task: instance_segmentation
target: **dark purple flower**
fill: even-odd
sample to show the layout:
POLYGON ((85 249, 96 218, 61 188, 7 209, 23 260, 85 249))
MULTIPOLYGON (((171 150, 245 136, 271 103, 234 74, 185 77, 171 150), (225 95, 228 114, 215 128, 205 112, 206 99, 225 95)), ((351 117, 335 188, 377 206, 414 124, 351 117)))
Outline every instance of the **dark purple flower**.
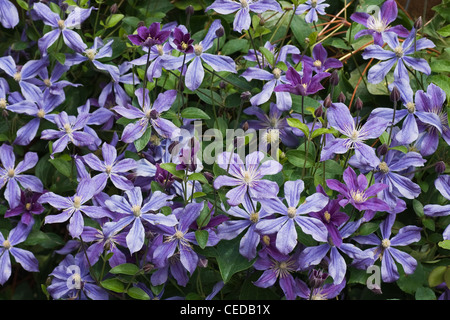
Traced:
POLYGON ((395 0, 388 0, 383 3, 380 9, 373 15, 363 12, 357 12, 352 14, 350 18, 354 21, 365 26, 367 29, 359 31, 355 36, 355 40, 366 35, 372 35, 374 40, 375 45, 383 46, 384 42, 383 38, 383 34, 389 32, 396 33, 398 36, 406 38, 410 32, 406 28, 401 25, 391 27, 390 24, 396 20, 398 13, 397 4, 395 0))
POLYGON ((328 58, 328 54, 326 50, 321 43, 317 43, 314 47, 312 51, 312 57, 306 56, 307 55, 294 54, 292 57, 294 63, 297 64, 300 60, 304 63, 309 64, 312 69, 317 73, 321 73, 326 71, 330 69, 337 69, 343 66, 342 62, 337 59, 333 58, 328 58))
POLYGON ((352 167, 348 167, 344 172, 343 176, 344 184, 337 180, 333 179, 329 179, 326 181, 329 188, 338 192, 345 197, 341 200, 338 202, 343 208, 349 203, 360 211, 366 210, 383 211, 387 211, 391 208, 384 201, 375 197, 378 193, 387 188, 388 186, 382 183, 376 183, 370 186, 368 186, 367 178, 361 173, 358 177, 352 167))
POLYGON ((0 235, 0 284, 2 285, 11 277, 11 261, 10 254, 14 257, 15 261, 19 263, 24 269, 30 272, 39 272, 38 260, 35 257, 32 252, 20 248, 16 246, 26 240, 32 228, 32 224, 27 225, 20 222, 17 226, 10 231, 8 236, 6 239, 1 232, 0 235))
POLYGON ((274 160, 268 160, 262 163, 264 156, 263 152, 255 151, 245 157, 245 165, 238 154, 232 154, 229 152, 224 152, 219 155, 217 159, 217 164, 223 169, 228 171, 233 177, 222 175, 215 178, 214 185, 214 189, 219 189, 223 186, 232 186, 235 187, 226 193, 229 205, 238 205, 242 203, 247 192, 252 198, 256 199, 272 197, 277 195, 279 188, 276 182, 263 179, 264 176, 276 174, 282 170, 281 164, 274 160))
POLYGON ((21 190, 20 201, 18 205, 13 208, 7 210, 4 216, 5 218, 9 218, 15 216, 21 215, 21 222, 26 225, 33 224, 34 220, 33 215, 39 215, 46 209, 38 202, 38 198, 43 194, 39 192, 34 192, 29 189, 21 190))
POLYGON ((194 39, 192 39, 190 33, 184 31, 184 28, 176 27, 173 31, 173 42, 176 46, 177 50, 183 53, 193 53, 194 49, 193 45, 194 39))
POLYGON ((56 300, 87 300, 88 298, 94 300, 108 300, 109 298, 107 291, 97 285, 95 281, 90 274, 90 268, 89 264, 85 258, 84 252, 79 252, 75 257, 71 255, 67 255, 63 261, 54 269, 50 275, 52 278, 52 282, 47 288, 48 291, 52 298, 56 300))
POLYGON ((324 89, 320 82, 323 79, 331 75, 326 72, 322 72, 313 76, 312 71, 312 67, 308 64, 304 64, 301 74, 294 69, 293 67, 289 67, 286 73, 286 79, 288 83, 278 85, 274 89, 275 92, 289 92, 296 95, 306 96, 314 94, 323 89, 324 89))
POLYGON ((153 22, 148 28, 144 26, 138 27, 137 34, 129 35, 128 38, 134 45, 146 47, 151 47, 155 45, 160 45, 164 43, 170 34, 170 30, 161 30, 161 26, 159 22, 153 22))

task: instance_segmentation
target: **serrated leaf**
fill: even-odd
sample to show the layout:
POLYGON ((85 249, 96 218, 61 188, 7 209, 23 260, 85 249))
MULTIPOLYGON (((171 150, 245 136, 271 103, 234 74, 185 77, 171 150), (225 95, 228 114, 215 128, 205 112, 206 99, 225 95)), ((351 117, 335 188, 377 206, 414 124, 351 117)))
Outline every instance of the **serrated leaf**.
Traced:
POLYGON ((140 271, 140 269, 134 264, 129 263, 126 263, 118 265, 110 270, 110 273, 115 274, 134 275, 138 274, 140 271))

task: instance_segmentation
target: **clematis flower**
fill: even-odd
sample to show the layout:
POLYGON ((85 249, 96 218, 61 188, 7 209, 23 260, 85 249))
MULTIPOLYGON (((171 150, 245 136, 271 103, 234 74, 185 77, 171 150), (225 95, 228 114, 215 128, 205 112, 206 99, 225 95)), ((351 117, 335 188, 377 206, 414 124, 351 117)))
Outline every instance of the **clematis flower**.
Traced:
MULTIPOLYGON (((446 216, 450 214, 450 204, 444 205, 430 204, 424 205, 424 214, 431 217, 437 217, 446 216)), ((440 175, 434 182, 435 188, 439 191, 442 196, 448 200, 450 200, 450 175, 440 175)), ((450 240, 450 225, 445 228, 443 235, 443 240, 450 240)))
POLYGON ((38 192, 34 192, 29 189, 21 190, 20 201, 18 205, 7 210, 4 216, 5 218, 9 218, 15 216, 21 215, 21 223, 26 224, 24 225, 29 225, 34 223, 34 215, 38 215, 42 213, 45 209, 38 201, 42 193, 38 192))
POLYGON ((299 203, 301 194, 304 189, 304 183, 301 179, 295 181, 286 181, 284 187, 285 198, 287 205, 283 203, 281 199, 277 197, 263 199, 259 198, 258 200, 261 204, 262 209, 271 214, 281 214, 281 216, 273 219, 267 219, 258 223, 257 230, 262 234, 272 234, 276 233, 276 248, 283 254, 290 254, 297 244, 297 231, 295 227, 296 223, 300 227, 303 232, 312 236, 316 241, 327 242, 327 230, 323 223, 318 219, 305 215, 311 212, 315 212, 319 211, 325 207, 329 201, 328 197, 320 193, 315 193, 307 197, 303 203, 299 203))
POLYGON ((367 28, 356 33, 354 38, 357 39, 366 35, 371 35, 374 40, 374 44, 380 46, 384 45, 383 35, 388 32, 394 33, 401 37, 405 38, 409 36, 409 31, 401 25, 393 26, 389 25, 396 20, 398 15, 398 10, 396 0, 388 0, 383 3, 380 9, 373 15, 363 12, 357 12, 352 14, 350 18, 357 23, 361 24, 367 28))
POLYGON ((333 190, 337 191, 345 197, 338 203, 343 207, 350 203, 353 206, 360 211, 368 210, 381 211, 388 211, 390 208, 384 201, 375 197, 378 193, 387 188, 389 186, 382 183, 376 183, 368 187, 368 181, 364 174, 357 176, 354 170, 350 166, 344 171, 343 176, 344 184, 337 180, 333 179, 328 179, 326 182, 328 187, 333 190))
POLYGON ((161 45, 166 41, 170 34, 170 30, 161 30, 161 24, 158 22, 153 22, 148 28, 144 26, 138 27, 137 34, 129 35, 128 38, 134 45, 141 46, 149 48, 155 45, 161 45))
POLYGON ((286 73, 286 79, 288 83, 281 84, 277 85, 274 89, 275 92, 288 92, 297 95, 305 96, 312 95, 325 88, 321 85, 320 81, 331 75, 326 72, 322 72, 313 76, 312 68, 309 64, 305 64, 303 67, 302 73, 297 72, 293 67, 289 67, 286 73))
POLYGON ((4 28, 11 29, 15 27, 19 22, 19 15, 16 6, 8 0, 0 0, 0 22, 4 28))
POLYGON ((264 156, 263 152, 255 151, 245 157, 245 165, 237 154, 232 154, 228 152, 224 152, 219 155, 216 162, 221 168, 228 171, 233 177, 222 175, 217 177, 213 183, 214 189, 219 189, 223 186, 233 186, 234 188, 227 192, 228 204, 233 206, 238 205, 243 202, 244 196, 248 193, 252 199, 257 199, 277 196, 279 188, 276 182, 262 179, 264 176, 276 174, 282 170, 281 164, 274 160, 269 160, 262 163, 264 156))
POLYGON ((279 62, 282 62, 289 66, 289 62, 287 60, 288 55, 292 55, 292 56, 300 54, 300 50, 296 47, 292 45, 285 45, 278 49, 276 44, 271 44, 269 40, 265 42, 264 47, 272 53, 275 59, 273 66, 265 59, 263 55, 258 49, 255 53, 255 49, 249 49, 247 54, 242 57, 247 61, 260 62, 255 66, 263 69, 269 66, 272 70, 279 62))
POLYGON ((214 39, 217 37, 216 32, 221 26, 221 21, 218 19, 213 21, 204 39, 200 42, 193 45, 194 49, 194 53, 190 53, 178 57, 174 57, 164 60, 164 69, 171 70, 182 68, 183 64, 189 64, 186 70, 185 77, 185 83, 186 87, 193 91, 199 88, 204 78, 204 68, 201 62, 204 62, 215 71, 219 72, 222 71, 237 73, 235 62, 230 57, 208 53, 206 51, 212 47, 214 43, 214 39))
POLYGON ((102 152, 103 162, 97 156, 92 153, 87 154, 83 156, 84 162, 93 170, 101 172, 100 174, 94 177, 98 182, 102 191, 105 187, 108 179, 120 190, 128 190, 133 188, 133 183, 124 176, 123 174, 129 171, 134 170, 137 166, 136 161, 130 158, 119 160, 117 156, 117 151, 115 147, 107 143, 103 143, 102 148, 102 152))
POLYGON ((317 73, 325 72, 330 69, 337 69, 342 67, 343 65, 341 61, 337 59, 333 58, 328 58, 328 54, 326 50, 321 43, 317 43, 314 47, 312 51, 312 57, 306 56, 307 55, 294 54, 292 57, 293 62, 296 64, 300 61, 306 64, 309 64, 312 69, 317 73))
POLYGON ((194 49, 193 45, 194 39, 192 39, 190 34, 184 26, 180 27, 178 27, 174 28, 173 33, 173 39, 172 41, 178 51, 184 53, 193 53, 194 49))
POLYGON ((131 143, 141 137, 147 129, 149 123, 157 133, 163 137, 170 138, 178 136, 180 131, 178 127, 168 120, 165 119, 160 116, 162 112, 168 111, 178 95, 176 90, 168 90, 159 94, 156 100, 151 105, 148 89, 139 88, 135 91, 135 95, 138 99, 138 103, 141 108, 141 110, 131 105, 126 106, 128 107, 117 106, 112 109, 122 116, 129 119, 139 119, 138 121, 129 124, 124 128, 121 139, 126 143, 131 143))
POLYGON ((65 98, 64 88, 68 86, 77 87, 81 86, 81 84, 75 84, 70 82, 66 80, 61 80, 61 78, 65 72, 69 70, 70 66, 63 65, 57 62, 49 76, 49 70, 46 68, 42 68, 38 74, 37 74, 40 79, 34 79, 32 80, 41 90, 45 94, 48 90, 51 95, 57 95, 65 98))
POLYGON ((30 60, 26 62, 23 66, 18 66, 14 60, 11 56, 0 57, 0 67, 4 72, 15 80, 19 84, 22 93, 24 97, 28 100, 35 101, 36 96, 40 96, 41 92, 40 88, 35 84, 33 82, 34 77, 48 64, 48 60, 44 58, 39 60, 30 60))
POLYGON ((89 17, 93 8, 83 9, 79 7, 75 7, 69 14, 65 20, 61 19, 59 15, 51 10, 48 6, 43 3, 39 2, 34 4, 33 9, 46 26, 47 25, 53 28, 53 30, 45 34, 38 42, 38 46, 43 56, 47 56, 47 49, 62 35, 64 42, 68 47, 77 52, 81 52, 85 50, 87 46, 83 41, 80 35, 71 29, 77 27, 89 17))
POLYGON ((325 0, 308 0, 304 3, 299 5, 296 9, 295 14, 298 15, 302 14, 307 11, 309 11, 308 12, 305 17, 305 21, 308 23, 318 22, 318 15, 326 15, 325 8, 329 7, 329 4, 325 3, 324 4, 325 0))
POLYGON ((296 282, 298 290, 297 295, 301 298, 309 300, 330 300, 338 296, 346 286, 346 282, 345 278, 340 284, 327 283, 322 286, 309 288, 307 284, 301 280, 297 278, 296 282))
POLYGON ((163 267, 167 265, 168 259, 175 255, 179 255, 179 260, 183 268, 187 270, 191 274, 196 270, 199 258, 197 254, 193 249, 191 243, 196 245, 195 233, 189 230, 189 226, 198 218, 204 205, 202 201, 201 203, 190 203, 184 207, 175 209, 170 216, 172 217, 176 217, 176 222, 172 227, 164 226, 159 226, 162 235, 164 236, 165 240, 161 245, 157 246, 153 253, 153 261, 157 267, 163 267))
POLYGON ((41 139, 48 140, 58 139, 53 144, 53 151, 50 157, 53 158, 54 154, 62 152, 70 142, 77 146, 88 146, 94 143, 96 137, 88 133, 81 131, 85 126, 91 114, 85 113, 80 114, 76 117, 68 114, 64 111, 62 111, 54 117, 54 121, 59 130, 49 129, 43 130, 41 134, 41 139))
POLYGON ((217 13, 226 15, 229 14, 236 13, 233 24, 233 30, 242 33, 242 30, 248 30, 251 23, 251 19, 250 12, 261 13, 268 11, 274 11, 281 12, 281 7, 277 1, 273 0, 240 0, 239 2, 231 0, 215 0, 210 6, 206 8, 206 12, 212 9, 217 13))
POLYGON ((379 161, 373 148, 368 146, 364 142, 365 140, 378 138, 385 130, 388 125, 385 120, 377 118, 370 119, 362 125, 357 126, 356 121, 350 113, 347 106, 342 103, 334 103, 327 111, 327 117, 330 126, 336 129, 341 133, 347 137, 345 138, 337 138, 327 142, 321 153, 321 162, 329 159, 335 154, 343 154, 354 148, 357 157, 373 165, 379 161))
POLYGON ((120 231, 131 224, 132 226, 126 237, 127 246, 131 254, 140 250, 144 244, 145 236, 144 221, 154 225, 159 225, 174 226, 178 222, 173 215, 166 216, 161 213, 157 213, 162 207, 171 205, 171 200, 175 195, 167 195, 159 191, 155 191, 147 201, 143 203, 142 191, 140 187, 135 187, 125 192, 126 197, 114 195, 109 200, 104 201, 110 211, 116 212, 125 215, 118 220, 110 222, 104 225, 108 228, 109 233, 115 233, 120 231))
POLYGON ((17 226, 10 231, 8 236, 6 239, 1 232, 0 235, 0 284, 3 285, 10 277, 12 272, 11 267, 11 255, 27 272, 39 272, 39 263, 32 252, 22 249, 16 246, 26 240, 32 228, 32 224, 27 225, 20 222, 17 226))
POLYGON ((361 56, 365 59, 375 58, 383 61, 378 64, 370 68, 367 78, 370 83, 376 84, 382 82, 385 78, 387 74, 397 62, 394 72, 394 79, 408 79, 408 72, 406 66, 423 73, 427 75, 431 75, 431 70, 427 61, 422 58, 410 57, 417 51, 435 47, 434 43, 429 39, 423 38, 416 40, 416 30, 413 28, 406 39, 401 43, 399 42, 397 33, 388 32, 383 34, 383 39, 392 51, 383 49, 381 46, 375 44, 367 47, 366 48, 361 56))
POLYGON ((153 82, 153 78, 160 78, 162 74, 162 70, 164 66, 164 61, 172 56, 171 55, 173 49, 170 43, 166 41, 166 43, 153 46, 150 49, 150 56, 148 56, 148 52, 148 48, 144 47, 143 50, 147 52, 140 57, 131 61, 130 60, 130 64, 140 66, 146 66, 148 58, 150 63, 146 74, 148 81, 153 82))
POLYGON ((96 219, 110 216, 109 213, 101 207, 87 204, 99 190, 99 186, 93 179, 85 178, 80 181, 74 195, 70 197, 64 197, 52 192, 45 193, 37 200, 42 204, 46 203, 63 212, 55 215, 49 215, 45 217, 45 224, 61 223, 69 220, 68 228, 70 235, 74 238, 79 238, 83 230, 84 222, 82 213, 83 213, 92 218, 96 219))
POLYGON ((278 139, 287 147, 297 147, 299 144, 298 133, 295 128, 288 125, 286 117, 282 117, 282 113, 275 103, 271 103, 269 111, 267 115, 261 108, 253 106, 245 109, 244 113, 248 115, 254 115, 258 119, 251 119, 247 120, 249 129, 260 130, 266 130, 266 134, 265 137, 268 143, 276 142, 278 139))
POLYGON ((241 238, 239 252, 243 256, 250 260, 256 257, 256 253, 257 247, 260 242, 260 235, 257 231, 257 225, 266 218, 271 215, 262 209, 256 210, 257 202, 250 199, 247 195, 242 204, 243 208, 236 206, 231 207, 229 210, 224 210, 227 214, 240 219, 229 220, 221 224, 217 227, 218 235, 220 239, 230 240, 233 239, 246 230, 245 235, 241 238))
POLYGON ((381 274, 383 282, 394 282, 400 278, 395 261, 399 263, 403 268, 405 274, 409 275, 414 273, 418 262, 410 255, 396 248, 397 245, 402 247, 417 242, 421 239, 421 228, 414 226, 406 226, 400 229, 396 235, 391 238, 392 227, 396 218, 396 214, 390 214, 380 223, 381 239, 375 233, 365 236, 356 236, 351 239, 355 240, 358 243, 364 245, 375 245, 375 247, 366 250, 373 253, 374 259, 363 259, 362 261, 366 260, 365 266, 369 266, 374 264, 376 260, 381 259, 381 274))
POLYGON ((109 298, 107 291, 97 285, 95 281, 90 274, 90 268, 89 264, 85 258, 84 252, 80 252, 74 256, 69 254, 64 259, 51 273, 52 281, 47 289, 52 298, 56 300, 87 300, 88 298, 94 300, 108 300, 109 298))
POLYGON ((15 163, 16 157, 12 146, 3 143, 0 147, 0 161, 3 167, 0 167, 0 190, 6 185, 4 196, 11 208, 13 208, 19 205, 21 196, 21 191, 19 184, 24 188, 36 192, 43 193, 43 186, 41 181, 33 175, 26 175, 22 173, 32 168, 38 163, 38 155, 34 152, 26 152, 23 160, 16 165, 15 163))

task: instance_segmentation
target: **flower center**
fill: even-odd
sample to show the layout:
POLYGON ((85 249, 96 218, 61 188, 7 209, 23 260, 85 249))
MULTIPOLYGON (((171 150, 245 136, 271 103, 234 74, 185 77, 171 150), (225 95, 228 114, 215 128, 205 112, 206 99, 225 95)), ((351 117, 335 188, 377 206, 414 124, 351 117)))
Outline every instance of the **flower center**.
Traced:
POLYGON ((85 54, 88 58, 88 59, 92 61, 94 60, 97 53, 95 49, 87 49, 86 51, 85 49, 85 54))
POLYGON ((244 8, 248 7, 248 3, 247 0, 240 0, 241 6, 243 8, 244 8))
POLYGON ((387 162, 382 161, 384 162, 381 162, 378 166, 381 172, 386 173, 390 172, 389 171, 389 168, 387 164, 385 163, 387 162))
POLYGON ((39 109, 38 113, 37 111, 37 117, 40 118, 44 118, 45 114, 45 110, 42 109, 39 109))
POLYGON ((184 235, 183 232, 182 232, 179 230, 177 230, 174 235, 176 237, 174 238, 181 239, 182 239, 184 235))
POLYGON ((22 73, 18 72, 14 74, 13 79, 18 82, 21 80, 21 74, 22 73))
POLYGON ((183 41, 182 41, 180 45, 182 49, 183 50, 187 50, 189 46, 188 44, 183 41))
POLYGON ((364 192, 365 191, 356 190, 358 191, 352 191, 351 194, 352 199, 357 203, 360 203, 365 201, 366 199, 364 192))
POLYGON ((60 29, 64 29, 65 27, 65 21, 61 19, 61 20, 58 21, 58 26, 60 29))
POLYGON ((51 86, 51 82, 50 79, 46 79, 45 78, 44 83, 47 87, 50 87, 51 86))
POLYGON ((32 204, 30 203, 26 203, 25 208, 27 211, 30 211, 32 206, 32 204))
POLYGON ((404 54, 403 47, 401 46, 397 46, 394 50, 394 52, 398 58, 402 58, 404 54))
POLYGON ((317 0, 311 0, 310 4, 312 8, 316 8, 317 4, 317 0))
POLYGON ((5 98, 0 98, 0 109, 6 109, 6 108, 8 104, 5 98))
POLYGON ((195 45, 194 46, 194 51, 197 56, 200 56, 202 54, 203 50, 203 46, 201 44, 197 44, 195 45))
POLYGON ((156 46, 159 56, 163 56, 164 54, 163 46, 162 45, 158 45, 156 46))
POLYGON ((321 68, 322 66, 322 62, 320 60, 316 60, 313 62, 313 66, 317 68, 321 68))
POLYGON ((326 221, 326 222, 330 222, 331 216, 329 212, 327 211, 325 211, 324 216, 324 217, 326 221))
POLYGON ((141 206, 137 205, 133 205, 132 207, 132 211, 135 217, 139 217, 141 214, 141 206))
POLYGON ((351 134, 349 138, 354 142, 357 142, 359 138, 359 131, 355 129, 354 129, 351 134))
POLYGON ((266 142, 271 144, 279 141, 279 130, 277 129, 270 129, 266 132, 264 133, 266 142))
POLYGON ((161 145, 161 139, 156 135, 152 135, 150 138, 150 143, 155 146, 157 146, 161 145))
POLYGON ((290 218, 294 218, 296 215, 297 209, 294 207, 289 207, 287 211, 289 219, 290 218))
POLYGON ((254 212, 250 214, 250 220, 253 224, 254 223, 258 222, 259 218, 259 212, 254 212))
POLYGON ((251 175, 250 172, 245 170, 245 172, 244 170, 242 174, 243 178, 243 181, 247 184, 251 183, 252 181, 253 180, 251 175))
POLYGON ((270 246, 270 237, 268 235, 264 235, 262 238, 262 240, 264 243, 264 244, 268 246, 269 244, 270 246))
POLYGON ((11 169, 8 169, 7 174, 9 178, 13 178, 15 174, 15 170, 13 168, 9 168, 11 169))
POLYGON ((408 102, 406 105, 406 107, 409 113, 414 113, 416 110, 415 105, 416 104, 412 102, 408 102))
POLYGON ((108 175, 111 173, 112 167, 111 165, 107 165, 106 167, 105 165, 105 170, 108 175))
POLYGON ((381 243, 383 247, 384 248, 388 248, 390 245, 390 240, 388 239, 383 239, 381 243))
POLYGON ((71 132, 73 131, 71 125, 67 123, 65 124, 64 125, 64 129, 67 134, 73 133, 71 132))
POLYGON ((3 243, 3 247, 7 250, 9 250, 12 246, 9 240, 5 240, 3 243))
POLYGON ((369 18, 367 23, 368 27, 368 28, 380 33, 385 31, 387 27, 386 21, 376 18, 372 16, 372 17, 369 18))
POLYGON ((274 68, 272 72, 272 73, 277 81, 281 76, 281 70, 278 68, 274 68))
POLYGON ((79 209, 81 206, 81 197, 79 196, 75 196, 73 201, 73 205, 75 209, 79 209))
POLYGON ((74 273, 71 277, 72 280, 74 284, 74 288, 78 290, 81 289, 81 275, 78 273, 74 273))

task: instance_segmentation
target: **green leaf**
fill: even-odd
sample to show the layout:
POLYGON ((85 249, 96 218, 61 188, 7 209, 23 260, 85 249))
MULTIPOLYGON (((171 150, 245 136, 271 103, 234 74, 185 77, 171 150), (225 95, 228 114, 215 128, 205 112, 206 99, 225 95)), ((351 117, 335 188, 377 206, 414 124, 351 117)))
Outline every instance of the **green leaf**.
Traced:
POLYGON ((65 160, 64 161, 61 157, 59 158, 49 159, 48 161, 54 166, 56 170, 65 176, 69 178, 71 177, 72 173, 72 164, 69 162, 65 160))
POLYGON ((438 243, 439 247, 443 248, 444 249, 450 250, 450 240, 445 240, 441 241, 438 243))
POLYGON ((421 202, 416 199, 413 199, 412 203, 413 207, 414 210, 418 217, 424 217, 424 207, 421 202))
POLYGON ((116 278, 110 278, 112 279, 107 279, 101 282, 102 287, 106 289, 114 292, 121 293, 125 292, 125 286, 123 282, 116 278))
POLYGON ((449 37, 450 35, 450 24, 448 24, 442 28, 436 31, 442 36, 445 37, 449 37))
POLYGON ((191 181, 200 181, 200 182, 208 184, 208 181, 202 173, 198 172, 197 173, 193 173, 189 175, 188 180, 191 181))
POLYGON ((429 288, 425 287, 422 287, 418 288, 415 294, 415 299, 418 300, 436 300, 436 296, 433 290, 429 288))
POLYGON ((205 119, 207 120, 211 118, 202 110, 198 108, 193 107, 189 107, 184 109, 183 109, 181 113, 181 116, 186 119, 205 119))
POLYGON ((222 51, 222 55, 226 56, 229 55, 233 54, 237 52, 245 51, 246 48, 248 48, 248 41, 245 39, 231 39, 226 42, 223 47, 221 51, 222 51))
POLYGON ((100 24, 106 28, 110 28, 113 27, 122 20, 125 16, 122 14, 113 14, 107 18, 105 24, 101 20, 100 24))
POLYGON ((29 7, 27 2, 23 0, 16 0, 18 5, 25 10, 28 11, 29 7))
MULTIPOLYGON (((294 166, 302 168, 304 166, 305 158, 305 152, 302 150, 288 150, 286 153, 286 157, 289 163, 290 162, 294 166)), ((309 168, 314 166, 314 158, 313 160, 314 155, 310 152, 308 153, 308 157, 306 160, 305 168, 309 168)))
POLYGON ((435 287, 439 285, 445 281, 444 279, 444 275, 448 269, 448 267, 446 266, 438 266, 431 271, 428 277, 428 283, 430 287, 435 287))
POLYGON ((204 249, 205 248, 208 241, 209 236, 209 232, 206 230, 196 230, 195 233, 195 237, 200 247, 200 248, 204 249))
POLYGON ((130 287, 127 292, 128 295, 133 298, 139 300, 150 300, 150 297, 145 291, 138 287, 130 287))
POLYGON ((362 224, 359 231, 361 236, 362 234, 363 236, 368 235, 376 231, 379 227, 379 223, 372 222, 369 222, 362 224))
POLYGON ((314 130, 311 136, 311 139, 313 139, 317 137, 318 136, 326 134, 332 134, 333 132, 333 130, 325 128, 321 128, 314 130))
POLYGON ((287 118, 288 125, 292 127, 296 128, 300 130, 304 133, 307 138, 309 138, 309 134, 310 132, 308 126, 302 122, 298 119, 294 118, 287 118))
POLYGON ((137 151, 138 152, 142 151, 147 145, 149 143, 151 136, 152 131, 152 127, 150 126, 148 126, 146 130, 142 136, 138 139, 134 141, 134 144, 137 151))
POLYGON ((134 264, 129 263, 125 263, 115 267, 110 270, 110 273, 115 274, 135 275, 139 273, 140 271, 140 269, 134 264))
POLYGON ((268 49, 264 47, 259 47, 259 50, 262 54, 268 63, 273 66, 274 64, 275 58, 272 52, 268 49))
POLYGON ((179 178, 183 178, 185 173, 184 171, 180 170, 176 170, 176 164, 172 163, 161 163, 159 167, 167 171, 175 176, 179 178))
POLYGON ((448 266, 447 269, 444 275, 444 280, 448 288, 450 289, 450 269, 448 266))

